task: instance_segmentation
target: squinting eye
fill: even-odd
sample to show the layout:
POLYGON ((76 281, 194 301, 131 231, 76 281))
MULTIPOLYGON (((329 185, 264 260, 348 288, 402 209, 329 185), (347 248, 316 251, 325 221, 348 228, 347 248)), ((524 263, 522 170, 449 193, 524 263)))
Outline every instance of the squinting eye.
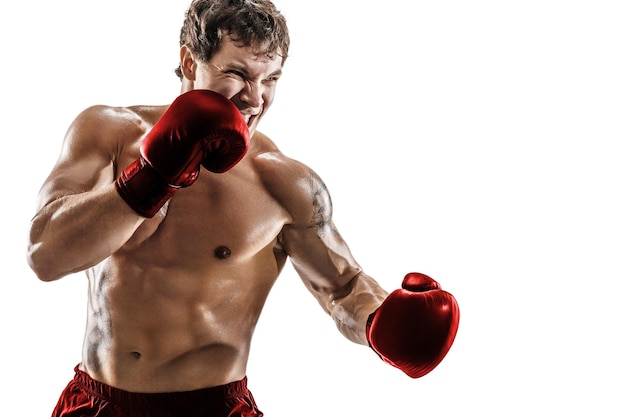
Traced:
POLYGON ((243 74, 238 71, 233 70, 227 72, 229 75, 233 75, 239 78, 244 78, 243 74))

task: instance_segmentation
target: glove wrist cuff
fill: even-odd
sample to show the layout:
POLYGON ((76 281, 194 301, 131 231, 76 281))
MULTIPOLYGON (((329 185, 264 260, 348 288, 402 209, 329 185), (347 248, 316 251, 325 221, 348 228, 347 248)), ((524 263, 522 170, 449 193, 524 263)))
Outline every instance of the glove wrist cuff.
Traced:
POLYGON ((122 198, 134 211, 143 216, 149 218, 153 217, 159 210, 174 194, 179 189, 167 183, 143 158, 139 158, 126 168, 115 182, 116 190, 122 198))
POLYGON ((371 329, 373 321, 378 310, 379 309, 377 309, 369 315, 366 324, 365 332, 367 341, 370 347, 372 347, 371 340, 371 329))

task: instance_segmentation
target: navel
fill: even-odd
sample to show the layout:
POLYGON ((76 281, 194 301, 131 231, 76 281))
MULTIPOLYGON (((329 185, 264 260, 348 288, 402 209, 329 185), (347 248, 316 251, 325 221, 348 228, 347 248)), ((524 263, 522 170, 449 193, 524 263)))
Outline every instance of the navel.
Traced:
POLYGON ((214 254, 216 258, 221 259, 226 259, 230 257, 231 255, 231 250, 226 246, 219 246, 214 250, 214 254))

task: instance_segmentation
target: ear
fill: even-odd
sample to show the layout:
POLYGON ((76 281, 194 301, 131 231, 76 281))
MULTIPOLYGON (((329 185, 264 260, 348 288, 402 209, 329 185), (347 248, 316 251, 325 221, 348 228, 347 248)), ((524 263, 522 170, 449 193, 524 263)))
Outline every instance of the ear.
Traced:
POLYGON ((194 56, 190 49, 185 45, 183 45, 180 50, 180 68, 184 78, 188 79, 190 81, 195 81, 195 74, 197 67, 196 61, 194 56))

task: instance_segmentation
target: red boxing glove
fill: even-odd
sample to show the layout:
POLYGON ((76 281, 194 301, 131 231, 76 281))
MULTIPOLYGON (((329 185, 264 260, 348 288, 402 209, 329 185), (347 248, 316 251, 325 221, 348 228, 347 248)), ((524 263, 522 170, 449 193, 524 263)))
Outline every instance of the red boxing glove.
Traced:
POLYGON ((190 186, 198 177, 201 164, 211 172, 222 173, 230 169, 242 159, 248 150, 249 142, 249 128, 235 104, 222 95, 209 90, 192 90, 181 95, 173 102, 147 135, 140 146, 140 157, 125 169, 115 183, 117 191, 130 207, 145 217, 152 217, 179 188, 190 186))
POLYGON ((456 336, 459 320, 459 308, 455 299, 450 293, 443 291, 438 283, 428 276, 418 273, 409 273, 404 278, 401 289, 396 290, 387 297, 376 311, 369 316, 366 331, 367 339, 372 349, 387 363, 400 369, 413 378, 422 377, 434 369, 443 359, 449 350, 456 336))

